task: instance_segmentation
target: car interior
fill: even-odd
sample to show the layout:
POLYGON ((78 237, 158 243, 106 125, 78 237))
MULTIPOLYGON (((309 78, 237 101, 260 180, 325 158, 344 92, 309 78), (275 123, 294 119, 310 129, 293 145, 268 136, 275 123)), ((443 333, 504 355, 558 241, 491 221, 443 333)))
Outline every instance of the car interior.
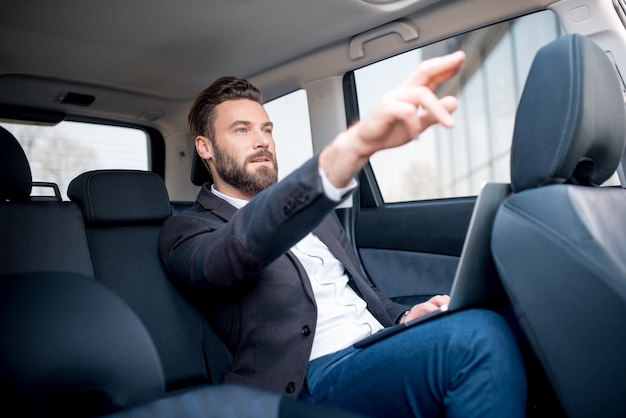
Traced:
POLYGON ((459 97, 455 128, 434 127, 404 148, 375 155, 359 175, 357 190, 335 210, 367 277, 389 298, 410 305, 450 291, 477 197, 485 182, 509 182, 512 192, 497 209, 488 244, 505 296, 485 307, 508 311, 526 355, 529 387, 526 417, 626 416, 626 364, 622 356, 626 335, 619 324, 626 313, 625 195, 626 93, 626 3, 622 0, 360 0, 148 1, 87 3, 69 0, 59 3, 12 2, 0 16, 0 397, 17 416, 136 417, 358 417, 352 412, 306 403, 256 388, 222 383, 232 355, 200 312, 170 282, 158 255, 158 237, 163 222, 192 205, 201 186, 211 180, 187 128, 187 112, 197 94, 221 75, 244 76, 259 88, 274 124, 281 178, 323 149, 339 133, 370 111, 386 90, 400 84, 421 60, 462 49, 468 54, 461 73, 435 91, 459 97))

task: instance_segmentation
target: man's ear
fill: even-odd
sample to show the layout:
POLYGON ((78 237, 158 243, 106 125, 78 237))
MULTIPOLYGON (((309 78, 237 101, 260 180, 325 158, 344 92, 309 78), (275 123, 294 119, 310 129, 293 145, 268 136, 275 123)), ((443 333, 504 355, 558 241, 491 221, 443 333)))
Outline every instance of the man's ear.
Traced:
POLYGON ((211 141, 206 137, 199 134, 195 139, 195 144, 196 150, 199 156, 205 161, 213 158, 213 149, 211 141))

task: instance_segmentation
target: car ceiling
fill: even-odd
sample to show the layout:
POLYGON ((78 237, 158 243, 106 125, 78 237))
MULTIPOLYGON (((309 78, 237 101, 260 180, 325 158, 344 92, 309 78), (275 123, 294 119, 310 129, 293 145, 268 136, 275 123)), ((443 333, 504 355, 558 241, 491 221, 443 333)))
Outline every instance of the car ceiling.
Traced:
MULTIPOLYGON (((202 88, 221 75, 235 75, 252 78, 300 56, 345 42, 355 35, 410 14, 434 9, 448 3, 483 6, 498 2, 483 0, 464 1, 444 0, 388 0, 390 4, 377 4, 386 0, 221 0, 111 0, 107 1, 69 0, 53 2, 23 0, 4 7, 0 19, 0 103, 69 111, 78 114, 115 118, 130 117, 153 121, 174 109, 182 109, 202 88), (67 108, 53 102, 64 91, 76 91, 95 95, 98 99, 93 110, 67 108)), ((510 14, 545 6, 549 1, 533 0, 520 7, 516 1, 499 2, 500 9, 510 14)), ((489 18, 489 9, 485 8, 485 17, 489 18)), ((272 95, 285 93, 277 89, 272 95)), ((293 80, 294 85, 304 81, 293 80)))

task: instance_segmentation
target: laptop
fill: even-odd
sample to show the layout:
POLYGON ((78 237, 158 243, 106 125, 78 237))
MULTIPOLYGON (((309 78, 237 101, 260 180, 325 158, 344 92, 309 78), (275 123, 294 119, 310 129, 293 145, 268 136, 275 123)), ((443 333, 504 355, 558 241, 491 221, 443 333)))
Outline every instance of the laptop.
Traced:
POLYGON ((448 305, 443 305, 437 310, 424 315, 410 321, 386 328, 370 336, 356 342, 354 346, 358 348, 362 348, 409 328, 450 313, 478 305, 501 299, 505 294, 499 279, 493 260, 490 246, 491 234, 494 217, 499 206, 511 193, 510 184, 506 183, 485 183, 476 201, 471 218, 450 293, 450 301, 448 305))

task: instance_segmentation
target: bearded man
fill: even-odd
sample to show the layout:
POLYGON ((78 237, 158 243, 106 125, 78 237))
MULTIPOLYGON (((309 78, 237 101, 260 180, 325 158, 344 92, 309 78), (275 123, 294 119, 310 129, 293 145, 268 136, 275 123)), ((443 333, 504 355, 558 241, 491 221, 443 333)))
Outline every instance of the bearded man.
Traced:
POLYGON ((448 295, 440 295, 413 307, 394 303, 362 276, 356 258, 339 223, 332 217, 333 210, 356 186, 355 177, 374 152, 410 142, 432 124, 453 125, 452 113, 458 105, 454 97, 438 98, 432 90, 459 71, 465 56, 460 52, 422 62, 405 84, 387 94, 376 109, 366 118, 339 134, 326 148, 278 183, 272 124, 263 107, 260 91, 243 78, 221 77, 198 96, 190 111, 189 124, 198 155, 204 160, 214 180, 201 188, 194 206, 165 222, 160 239, 160 255, 172 282, 203 312, 232 354, 232 364, 223 381, 255 386, 307 401, 337 407, 375 417, 525 417, 526 382, 522 359, 514 336, 504 319, 492 311, 475 309, 449 315, 409 329, 364 348, 355 348, 353 343, 389 326, 423 315, 450 301, 448 295))

